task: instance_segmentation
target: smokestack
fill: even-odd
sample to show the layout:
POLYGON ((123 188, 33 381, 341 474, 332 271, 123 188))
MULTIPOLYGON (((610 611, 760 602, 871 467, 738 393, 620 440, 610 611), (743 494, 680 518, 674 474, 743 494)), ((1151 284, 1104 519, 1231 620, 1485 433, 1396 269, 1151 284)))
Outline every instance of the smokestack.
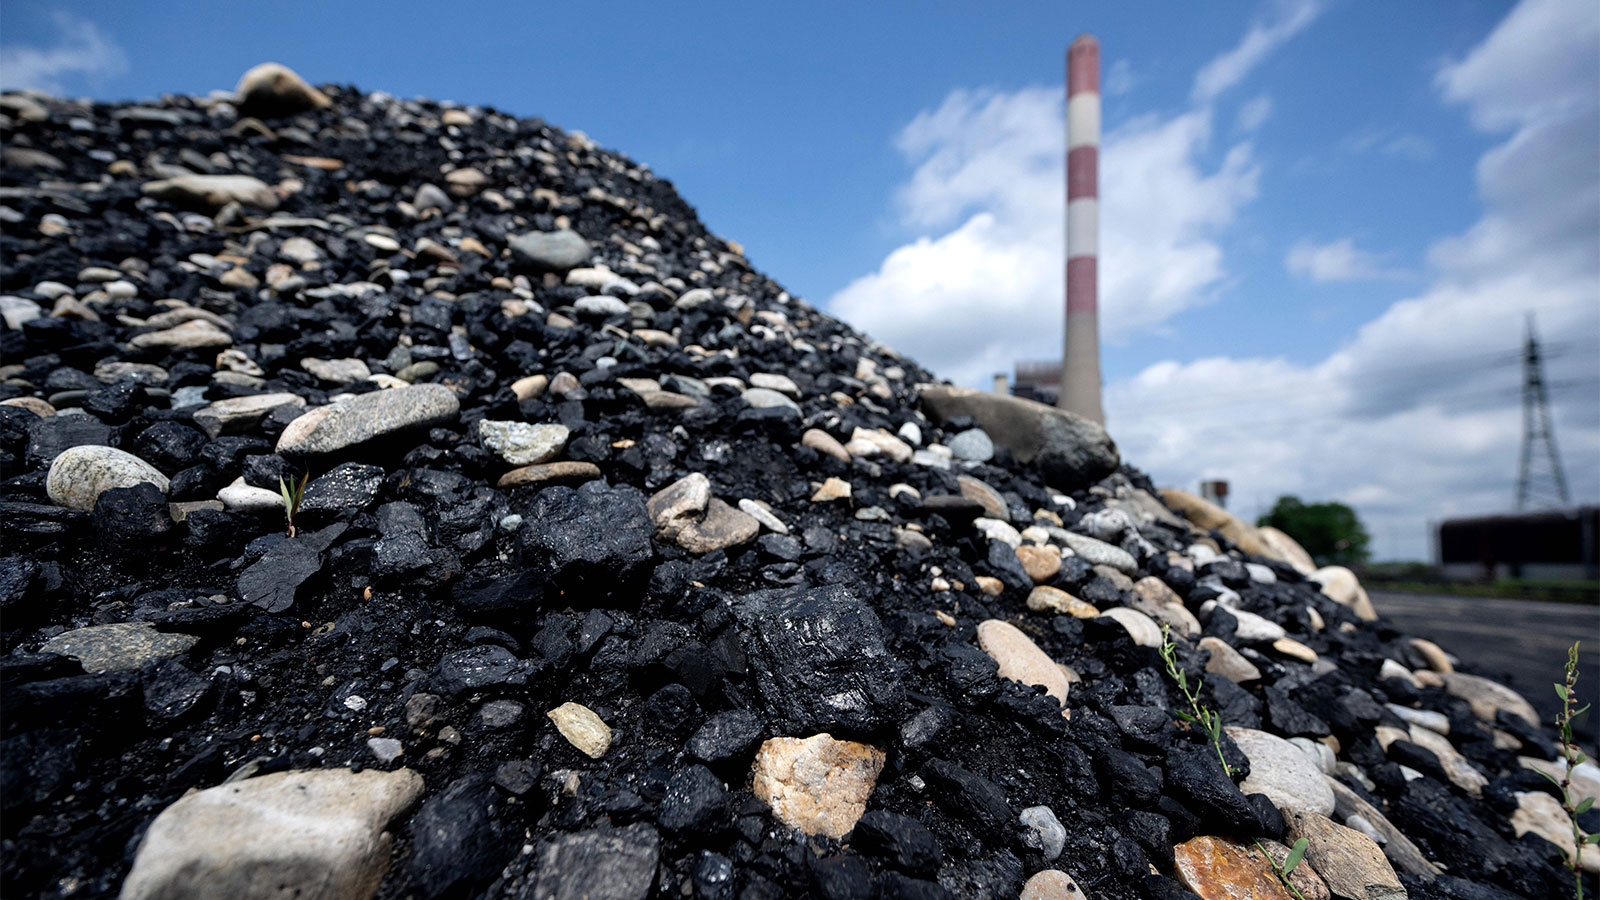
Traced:
POLYGON ((992 392, 998 394, 1009 394, 1009 383, 1008 376, 1004 373, 995 373, 992 378, 992 392))
POLYGON ((1067 147, 1066 307, 1064 352, 1058 406, 1104 425, 1101 401, 1101 376, 1098 355, 1097 291, 1098 209, 1098 154, 1100 135, 1099 47, 1096 38, 1084 33, 1074 40, 1067 51, 1067 147))

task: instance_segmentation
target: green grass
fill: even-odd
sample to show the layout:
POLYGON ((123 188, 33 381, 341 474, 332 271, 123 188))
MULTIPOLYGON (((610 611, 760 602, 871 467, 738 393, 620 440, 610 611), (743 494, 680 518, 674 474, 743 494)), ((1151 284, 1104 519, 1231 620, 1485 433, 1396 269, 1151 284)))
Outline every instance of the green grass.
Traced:
POLYGON ((1364 585, 1370 590, 1474 597, 1535 600, 1589 604, 1600 604, 1600 581, 1499 579, 1493 582, 1461 582, 1438 580, 1402 580, 1388 581, 1369 576, 1362 579, 1364 585))

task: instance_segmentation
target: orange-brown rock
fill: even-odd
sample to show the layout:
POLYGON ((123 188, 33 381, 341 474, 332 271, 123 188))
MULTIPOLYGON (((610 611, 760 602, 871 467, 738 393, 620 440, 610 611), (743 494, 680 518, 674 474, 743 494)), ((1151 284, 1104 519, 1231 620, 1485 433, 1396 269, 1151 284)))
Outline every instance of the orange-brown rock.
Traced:
POLYGON ((1200 835, 1173 847, 1175 875, 1181 884, 1204 900, 1294 900, 1259 850, 1220 837, 1200 835))
POLYGON ((883 768, 886 754, 867 744, 837 740, 825 733, 806 738, 780 737, 766 740, 757 752, 752 773, 752 789, 756 797, 769 805, 777 819, 808 834, 840 838, 851 831, 866 809, 866 803, 883 768))
POLYGON ((1062 561, 1060 550, 1048 545, 1039 545, 1025 544, 1018 547, 1015 552, 1025 572, 1035 584, 1041 584, 1053 578, 1061 569, 1062 561))

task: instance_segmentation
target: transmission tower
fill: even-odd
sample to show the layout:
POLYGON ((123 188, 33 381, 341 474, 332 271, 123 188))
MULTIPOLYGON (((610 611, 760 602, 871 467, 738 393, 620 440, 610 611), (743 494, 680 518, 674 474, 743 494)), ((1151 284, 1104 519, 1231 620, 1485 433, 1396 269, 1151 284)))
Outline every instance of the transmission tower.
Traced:
POLYGON ((1571 502, 1557 451, 1546 385, 1543 378, 1540 348, 1534 329, 1534 316, 1528 313, 1523 365, 1523 384, 1522 391, 1523 429, 1516 494, 1517 511, 1542 508, 1563 508, 1571 502))

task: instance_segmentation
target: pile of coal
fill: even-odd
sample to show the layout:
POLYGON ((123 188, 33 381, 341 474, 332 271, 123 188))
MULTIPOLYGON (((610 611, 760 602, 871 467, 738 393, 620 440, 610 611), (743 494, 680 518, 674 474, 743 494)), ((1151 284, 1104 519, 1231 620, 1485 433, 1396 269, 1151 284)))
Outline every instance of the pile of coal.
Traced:
MULTIPOLYGON (((0 875, 6 896, 164 898, 1058 898, 1287 897, 1273 868, 1303 836, 1309 849, 1292 882, 1307 899, 1554 897, 1570 889, 1570 835, 1544 772, 1561 772, 1555 739, 1521 697, 1385 623, 1348 570, 1314 568, 1292 541, 1179 492, 1157 492, 1095 424, 1030 402, 955 388, 788 293, 704 225, 667 182, 580 134, 500 112, 308 84, 280 65, 253 68, 234 92, 119 106, 12 93, 1 98, 0 329, 0 875), (1199 707, 1221 716, 1215 739, 1187 719, 1199 707)), ((1600 772, 1587 763, 1570 772, 1578 797, 1600 790, 1600 772)), ((1583 857, 1589 891, 1600 852, 1583 857)))

